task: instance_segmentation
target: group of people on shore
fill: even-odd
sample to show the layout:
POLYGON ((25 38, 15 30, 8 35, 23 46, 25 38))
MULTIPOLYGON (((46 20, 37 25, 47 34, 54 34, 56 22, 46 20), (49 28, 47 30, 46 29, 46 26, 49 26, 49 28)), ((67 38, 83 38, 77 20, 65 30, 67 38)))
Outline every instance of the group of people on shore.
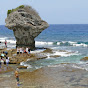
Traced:
POLYGON ((6 51, 2 51, 0 57, 0 69, 4 67, 5 63, 8 69, 9 60, 8 53, 7 51, 6 51))
MULTIPOLYGON (((6 51, 1 51, 0 54, 0 71, 2 71, 4 69, 5 72, 8 68, 8 65, 10 61, 8 56, 8 52, 6 51)), ((27 48, 21 47, 18 46, 16 49, 17 54, 18 56, 21 55, 21 56, 24 55, 29 55, 30 57, 30 51, 31 51, 30 47, 25 47, 27 48)), ((17 86, 21 85, 19 83, 19 69, 17 68, 15 72, 16 81, 18 82, 16 82, 17 86)), ((5 43, 5 48, 7 48, 7 41, 5 39, 4 45, 5 43)))
POLYGON ((25 53, 30 54, 31 49, 29 48, 31 47, 25 47, 27 48, 21 47, 17 47, 17 55, 20 54, 21 54, 25 53))

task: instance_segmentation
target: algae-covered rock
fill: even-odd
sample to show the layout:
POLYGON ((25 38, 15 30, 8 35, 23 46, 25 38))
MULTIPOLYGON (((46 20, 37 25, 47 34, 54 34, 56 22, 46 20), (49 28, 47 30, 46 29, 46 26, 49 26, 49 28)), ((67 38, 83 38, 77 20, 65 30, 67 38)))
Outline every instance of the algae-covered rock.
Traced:
POLYGON ((88 57, 85 57, 80 60, 82 61, 88 61, 88 57))
POLYGON ((6 20, 5 19, 6 25, 6 27, 12 30, 13 30, 16 40, 16 44, 17 46, 30 47, 32 49, 36 48, 35 47, 35 43, 34 38, 38 36, 41 32, 49 26, 47 22, 43 21, 36 11, 31 7, 29 6, 25 6, 23 5, 16 8, 17 9, 8 10, 7 15, 8 13, 6 20))

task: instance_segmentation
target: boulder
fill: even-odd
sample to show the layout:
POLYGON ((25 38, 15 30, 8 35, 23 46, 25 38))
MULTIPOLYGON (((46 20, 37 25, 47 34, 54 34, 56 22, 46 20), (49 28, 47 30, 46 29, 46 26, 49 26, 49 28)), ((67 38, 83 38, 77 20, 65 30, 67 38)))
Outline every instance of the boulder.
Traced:
POLYGON ((16 68, 21 69, 27 69, 28 66, 19 66, 16 68))
POLYGON ((45 29, 49 26, 47 22, 43 21, 38 14, 32 7, 28 6, 20 5, 22 6, 17 7, 16 9, 8 10, 7 18, 5 19, 6 25, 7 28, 13 30, 14 35, 16 39, 16 46, 26 47, 30 47, 32 49, 36 48, 35 47, 35 39, 34 41, 35 37, 36 37, 45 29))
POLYGON ((88 57, 85 57, 80 60, 82 61, 88 61, 88 57))
POLYGON ((53 54, 53 50, 48 48, 41 53, 49 53, 53 54))

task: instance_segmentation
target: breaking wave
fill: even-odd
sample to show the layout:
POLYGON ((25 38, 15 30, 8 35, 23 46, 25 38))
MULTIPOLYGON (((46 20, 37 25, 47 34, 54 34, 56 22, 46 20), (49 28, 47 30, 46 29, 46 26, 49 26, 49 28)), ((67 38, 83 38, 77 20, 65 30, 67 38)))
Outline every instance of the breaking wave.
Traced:
MULTIPOLYGON (((35 44, 36 46, 41 45, 41 46, 44 45, 49 45, 53 46, 51 45, 64 46, 71 46, 80 47, 80 46, 84 47, 88 47, 88 42, 81 42, 83 41, 79 42, 81 41, 76 42, 70 41, 63 41, 51 42, 37 41, 35 41, 35 44)), ((3 42, 1 43, 5 42, 6 39, 7 41, 7 42, 12 44, 16 44, 16 41, 14 37, 9 38, 11 37, 3 37, 5 38, 0 38, 0 42, 3 42)))
POLYGON ((52 45, 65 46, 74 46, 78 47, 79 46, 88 47, 88 42, 77 42, 67 41, 55 42, 46 42, 40 41, 36 41, 35 44, 38 45, 52 45))

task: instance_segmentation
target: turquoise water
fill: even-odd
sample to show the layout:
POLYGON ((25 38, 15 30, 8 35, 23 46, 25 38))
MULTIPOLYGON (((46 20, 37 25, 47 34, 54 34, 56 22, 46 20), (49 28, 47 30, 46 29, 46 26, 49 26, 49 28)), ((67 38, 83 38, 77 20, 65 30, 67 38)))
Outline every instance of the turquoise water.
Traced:
MULTIPOLYGON (((62 50, 71 51, 69 52, 78 53, 76 54, 70 55, 68 56, 64 56, 56 58, 49 58, 45 59, 32 62, 28 62, 25 64, 30 64, 32 68, 36 69, 42 67, 50 65, 53 65, 61 63, 72 63, 81 64, 81 65, 85 64, 86 69, 88 67, 86 63, 88 62, 86 62, 80 61, 80 59, 86 56, 88 56, 88 24, 69 24, 65 25, 63 24, 61 25, 50 25, 50 27, 44 30, 39 36, 35 38, 36 43, 36 47, 48 47, 53 49, 54 50, 62 50)), ((15 39, 12 31, 7 29, 6 27, 2 25, 1 27, 0 25, 0 41, 2 41, 6 39, 9 40, 13 41, 14 40, 15 42, 15 39)))

